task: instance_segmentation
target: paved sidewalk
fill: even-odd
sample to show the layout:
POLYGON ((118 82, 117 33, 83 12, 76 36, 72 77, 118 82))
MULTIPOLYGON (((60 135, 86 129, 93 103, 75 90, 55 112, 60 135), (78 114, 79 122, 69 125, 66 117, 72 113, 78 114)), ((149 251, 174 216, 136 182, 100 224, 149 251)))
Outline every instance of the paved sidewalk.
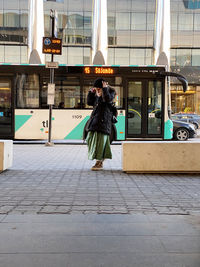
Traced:
POLYGON ((52 147, 46 147, 42 145, 29 145, 15 144, 14 149, 14 163, 12 168, 0 174, 0 267, 200 267, 200 175, 166 174, 126 174, 121 171, 121 145, 112 145, 113 160, 107 160, 103 171, 93 172, 89 169, 93 163, 87 160, 87 145, 56 145, 52 147))
POLYGON ((4 215, 0 216, 0 266, 5 267, 200 267, 200 217, 192 216, 146 215, 139 214, 131 215, 80 215, 4 215))
POLYGON ((111 214, 131 214, 140 213, 147 214, 151 213, 158 214, 200 214, 200 175, 188 174, 127 174, 122 172, 121 167, 121 145, 112 145, 113 156, 113 160, 106 160, 104 171, 92 172, 90 169, 93 163, 87 159, 87 149, 86 145, 56 145, 53 147, 46 147, 43 145, 14 145, 14 163, 12 168, 0 174, 0 214, 81 214, 102 214, 106 213, 111 214))

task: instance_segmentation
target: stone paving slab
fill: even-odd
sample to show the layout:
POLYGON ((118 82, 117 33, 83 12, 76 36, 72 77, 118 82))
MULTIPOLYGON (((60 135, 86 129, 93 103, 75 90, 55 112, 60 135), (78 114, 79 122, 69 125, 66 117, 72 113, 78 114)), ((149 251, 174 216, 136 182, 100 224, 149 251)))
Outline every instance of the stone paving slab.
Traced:
POLYGON ((137 253, 138 254, 130 253, 104 253, 106 254, 98 253, 78 253, 56 254, 52 253, 50 254, 18 254, 0 255, 0 262, 1 266, 8 267, 27 267, 25 266, 34 267, 87 267, 151 267, 199 267, 200 258, 198 254, 167 254, 163 253, 161 254, 151 253, 147 254, 137 253))
POLYGON ((103 266, 106 267, 114 266, 121 267, 127 266, 146 267, 171 267, 178 266, 199 267, 200 259, 200 216, 152 215, 134 214, 136 215, 6 215, 0 225, 0 266, 7 267, 21 267, 30 266, 39 267, 43 266, 54 267, 85 267, 103 266))
POLYGON ((75 145, 56 145, 53 147, 46 147, 40 144, 30 145, 14 144, 14 164, 10 169, 0 174, 0 216, 6 214, 116 214, 133 214, 137 213, 150 214, 165 214, 178 215, 200 214, 200 174, 127 174, 122 172, 121 167, 121 145, 112 145, 113 159, 105 161, 104 171, 92 172, 90 168, 94 162, 87 160, 87 146, 83 144, 75 145))

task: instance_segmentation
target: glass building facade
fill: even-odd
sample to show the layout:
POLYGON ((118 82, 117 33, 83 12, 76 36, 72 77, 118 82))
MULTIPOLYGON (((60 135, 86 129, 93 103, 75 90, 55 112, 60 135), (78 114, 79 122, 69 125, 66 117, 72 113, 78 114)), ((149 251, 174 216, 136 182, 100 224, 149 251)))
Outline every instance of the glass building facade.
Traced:
MULTIPOLYGON (((108 24, 108 65, 151 65, 153 62, 153 46, 156 0, 107 0, 108 24)), ((190 85, 188 92, 184 93, 180 90, 180 84, 172 84, 172 110, 175 112, 192 111, 200 114, 200 73, 199 69, 200 65, 200 1, 196 0, 171 0, 171 66, 172 70, 183 73, 188 79, 190 85)), ((55 61, 59 61, 60 64, 90 64, 92 29, 92 0, 44 0, 44 10, 45 36, 50 36, 50 9, 56 9, 58 13, 58 37, 63 39, 63 52, 61 56, 55 56, 55 61)), ((0 0, 0 62, 7 63, 28 63, 28 0, 0 0)), ((46 55, 46 60, 50 60, 50 56, 46 55)))

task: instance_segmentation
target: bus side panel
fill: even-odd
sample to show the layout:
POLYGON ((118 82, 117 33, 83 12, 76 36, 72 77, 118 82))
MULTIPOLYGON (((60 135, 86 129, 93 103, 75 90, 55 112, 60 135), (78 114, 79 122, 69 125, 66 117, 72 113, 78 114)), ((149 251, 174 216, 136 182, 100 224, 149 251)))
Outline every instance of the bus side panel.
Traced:
MULTIPOLYGON (((52 114, 52 140, 74 139, 79 140, 83 139, 83 132, 85 125, 91 114, 91 110, 60 110, 53 109, 52 114)), ((37 109, 33 110, 24 109, 19 109, 15 111, 15 139, 37 139, 39 140, 48 139, 49 115, 49 110, 41 110, 37 109)), ((118 123, 115 124, 117 131, 117 140, 125 140, 125 112, 125 110, 118 111, 118 123)))
MULTIPOLYGON (((49 114, 49 110, 41 110, 37 109, 33 110, 34 109, 28 110, 19 109, 15 111, 15 139, 37 139, 41 140, 44 139, 48 139, 49 114)), ((52 139, 56 140, 68 139, 82 139, 84 126, 91 113, 91 110, 53 110, 52 115, 52 139), (75 134, 69 134, 73 132, 75 134), (70 135, 70 138, 66 137, 70 135)))

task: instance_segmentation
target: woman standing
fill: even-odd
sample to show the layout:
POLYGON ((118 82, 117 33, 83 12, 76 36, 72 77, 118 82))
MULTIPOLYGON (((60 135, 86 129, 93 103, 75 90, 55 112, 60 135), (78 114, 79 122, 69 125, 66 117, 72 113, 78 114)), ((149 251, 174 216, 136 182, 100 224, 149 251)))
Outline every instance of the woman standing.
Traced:
POLYGON ((103 78, 98 78, 94 83, 94 87, 88 92, 87 101, 87 105, 93 106, 93 110, 91 115, 90 122, 88 128, 88 134, 86 139, 88 147, 88 158, 91 160, 96 159, 96 164, 90 170, 101 170, 103 167, 103 162, 105 158, 111 159, 112 155, 110 145, 110 139, 109 137, 111 132, 112 124, 112 118, 113 114, 111 108, 112 101, 114 100, 116 93, 114 89, 110 88, 103 78))

